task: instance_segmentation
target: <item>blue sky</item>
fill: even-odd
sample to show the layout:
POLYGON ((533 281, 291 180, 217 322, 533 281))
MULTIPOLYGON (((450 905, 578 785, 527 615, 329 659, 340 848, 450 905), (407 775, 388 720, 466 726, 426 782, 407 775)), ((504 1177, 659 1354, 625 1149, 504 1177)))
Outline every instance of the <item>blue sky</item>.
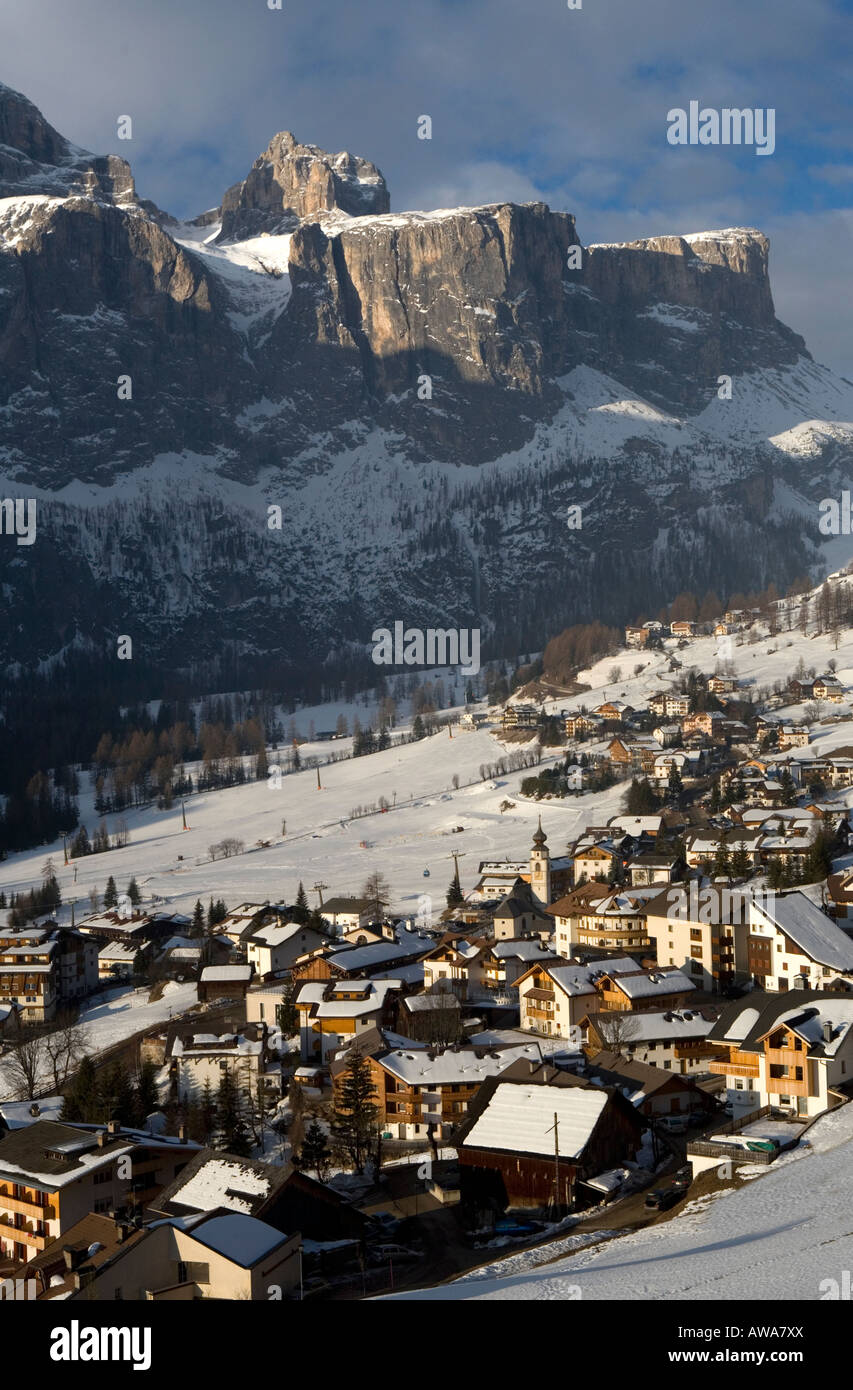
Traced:
POLYGON ((853 0, 718 0, 713 6, 674 0, 584 0, 579 11, 558 0, 286 0, 280 12, 251 0, 4 0, 0 31, 0 80, 27 93, 62 132, 90 149, 118 151, 132 162, 140 193, 180 216, 214 205, 281 128, 333 151, 346 148, 376 161, 388 180, 394 210, 537 198, 575 214, 583 241, 615 240, 736 225, 759 226, 771 239, 771 275, 779 316, 804 335, 814 355, 853 379, 853 343, 848 306, 853 252, 853 0), (666 142, 667 112, 695 100, 708 107, 774 107, 777 149, 771 158, 733 147, 672 147, 666 142), (116 120, 121 113, 133 115, 133 141, 116 140, 116 120), (432 116, 433 140, 417 140, 417 118, 432 116))

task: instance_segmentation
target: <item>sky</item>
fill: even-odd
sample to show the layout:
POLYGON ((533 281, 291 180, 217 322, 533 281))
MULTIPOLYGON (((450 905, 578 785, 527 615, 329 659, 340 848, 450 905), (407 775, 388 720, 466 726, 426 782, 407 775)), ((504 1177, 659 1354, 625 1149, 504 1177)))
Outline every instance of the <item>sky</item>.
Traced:
POLYGON ((853 346, 849 310, 853 229, 853 0, 717 0, 713 6, 674 0, 581 0, 579 10, 555 0, 280 0, 191 0, 3 0, 0 4, 0 80, 28 95, 62 134, 91 150, 118 153, 131 161, 140 194, 181 217, 217 204, 280 129, 334 152, 346 149, 376 162, 388 181, 394 211, 537 199, 574 214, 583 243, 735 226, 758 226, 771 238, 771 280, 779 316, 804 336, 814 356, 853 380, 853 346), (762 157, 751 147, 668 144, 667 113, 695 101, 707 107, 775 110, 775 151, 762 157), (133 119, 133 139, 117 139, 117 120, 124 114, 133 119), (432 139, 418 139, 419 116, 432 119, 432 139))

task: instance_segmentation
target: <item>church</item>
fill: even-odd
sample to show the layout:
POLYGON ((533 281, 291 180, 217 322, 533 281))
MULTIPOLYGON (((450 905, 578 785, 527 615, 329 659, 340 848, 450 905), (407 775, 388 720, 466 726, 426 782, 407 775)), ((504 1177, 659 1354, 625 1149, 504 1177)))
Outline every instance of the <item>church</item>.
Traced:
POLYGON ((543 909, 572 888, 573 861, 570 855, 552 859, 547 844, 547 837, 542 828, 540 818, 528 859, 520 861, 500 860, 480 861, 479 868, 480 879, 468 898, 469 902, 485 902, 511 895, 515 882, 520 879, 529 886, 536 901, 543 909))

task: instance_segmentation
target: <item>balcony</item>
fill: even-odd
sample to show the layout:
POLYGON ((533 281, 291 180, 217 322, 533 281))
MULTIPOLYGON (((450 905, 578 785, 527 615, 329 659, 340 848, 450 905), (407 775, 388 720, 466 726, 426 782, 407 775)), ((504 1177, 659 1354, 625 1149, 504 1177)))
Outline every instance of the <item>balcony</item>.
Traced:
POLYGON ((708 1069, 711 1073, 721 1075, 729 1075, 746 1078, 759 1078, 760 1070, 758 1064, 733 1063, 725 1059, 710 1061, 708 1069))
POLYGON ((44 1251, 51 1237, 39 1235, 25 1227, 17 1227, 8 1219, 0 1215, 0 1235, 8 1239, 31 1246, 38 1252, 44 1251))
POLYGON ((44 1220, 55 1219, 57 1215, 56 1207, 49 1205, 42 1205, 30 1200, 19 1199, 0 1191, 0 1210, 4 1209, 37 1220, 44 1220))

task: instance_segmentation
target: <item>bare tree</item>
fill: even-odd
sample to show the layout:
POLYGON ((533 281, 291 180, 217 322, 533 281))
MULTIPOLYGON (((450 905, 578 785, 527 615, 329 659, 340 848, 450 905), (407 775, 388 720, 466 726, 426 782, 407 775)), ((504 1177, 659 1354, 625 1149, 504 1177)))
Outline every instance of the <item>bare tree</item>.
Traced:
POLYGON ((638 1031, 638 1023, 636 1017, 632 1013, 615 1011, 608 1013, 600 1013, 596 1019, 596 1030, 601 1038, 606 1051, 618 1052, 635 1037, 638 1031))
POLYGON ((365 882, 362 892, 362 897, 368 902, 372 915, 377 919, 383 917, 385 909, 390 901, 391 891, 387 880, 381 872, 377 870, 371 873, 365 882))
POLYGON ((56 1028, 42 1039, 46 1061, 45 1065, 50 1067, 54 1088, 57 1093, 61 1091, 75 1067, 86 1053, 89 1033, 86 1027, 77 1023, 72 1015, 68 1013, 58 1016, 56 1028))
POLYGON ((45 1061, 44 1038, 37 1035, 30 1035, 21 1039, 4 1058, 4 1064, 19 1098, 29 1100, 34 1099, 40 1084, 45 1061))

